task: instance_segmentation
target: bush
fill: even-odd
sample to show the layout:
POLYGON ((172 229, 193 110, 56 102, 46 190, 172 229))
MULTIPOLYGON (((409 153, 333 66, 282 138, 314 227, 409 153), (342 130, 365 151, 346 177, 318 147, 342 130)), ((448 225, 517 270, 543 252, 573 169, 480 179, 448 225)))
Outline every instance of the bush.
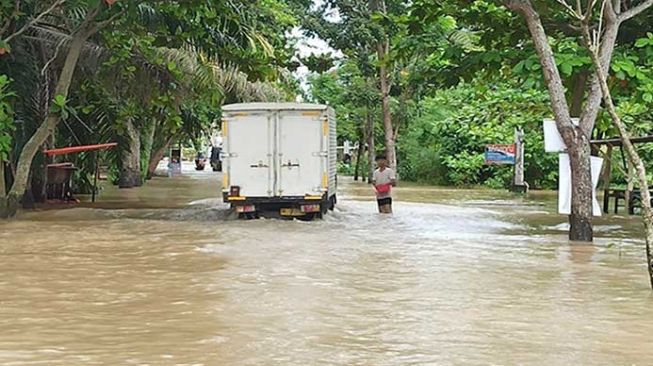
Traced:
POLYGON ((482 184, 495 188, 511 184, 512 166, 489 166, 484 164, 485 144, 505 144, 514 142, 514 129, 521 126, 525 132, 525 178, 533 188, 554 188, 557 181, 557 155, 544 153, 543 145, 542 120, 550 115, 548 93, 544 90, 528 90, 508 82, 492 84, 477 81, 470 83, 464 83, 454 88, 438 91, 432 96, 422 100, 419 106, 420 116, 409 125, 399 141, 400 173, 403 179, 429 183, 461 186, 482 184))
POLYGON ((0 164, 4 161, 8 160, 12 144, 12 134, 14 130, 13 110, 9 100, 15 94, 9 90, 10 80, 6 75, 0 75, 0 164))
POLYGON ((355 169, 355 165, 352 161, 352 164, 346 164, 340 161, 337 164, 337 166, 338 174, 346 176, 353 176, 354 174, 355 169))

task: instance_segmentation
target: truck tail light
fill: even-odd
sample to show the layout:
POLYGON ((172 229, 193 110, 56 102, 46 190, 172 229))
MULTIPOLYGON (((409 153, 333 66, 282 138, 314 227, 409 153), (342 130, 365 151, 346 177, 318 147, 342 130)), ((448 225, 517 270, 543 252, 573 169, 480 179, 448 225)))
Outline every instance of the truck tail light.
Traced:
POLYGON ((253 205, 245 205, 241 206, 236 206, 236 212, 239 213, 245 213, 256 212, 256 207, 253 205))
POLYGON ((229 196, 233 197, 237 197, 240 196, 240 186, 232 186, 230 187, 229 196))
POLYGON ((300 208, 301 212, 308 213, 320 212, 320 205, 318 204, 312 204, 310 205, 304 205, 300 206, 300 208))

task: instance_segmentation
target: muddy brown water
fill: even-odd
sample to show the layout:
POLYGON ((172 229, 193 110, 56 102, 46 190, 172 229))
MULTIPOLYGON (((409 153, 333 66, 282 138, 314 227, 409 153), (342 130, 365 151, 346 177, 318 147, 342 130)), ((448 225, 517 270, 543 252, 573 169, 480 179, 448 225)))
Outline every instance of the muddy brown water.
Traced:
POLYGON ((97 205, 84 204, 73 208, 22 213, 18 219, 0 222, 0 365, 540 365, 652 365, 653 297, 647 283, 640 224, 636 218, 611 216, 597 220, 597 242, 593 245, 571 245, 566 240, 564 218, 555 214, 555 195, 538 192, 522 198, 496 191, 462 191, 408 185, 397 189, 394 216, 377 216, 369 187, 342 179, 338 209, 323 221, 309 222, 268 220, 230 221, 218 196, 220 179, 218 174, 189 172, 184 178, 157 178, 143 188, 123 191, 107 187, 97 205))

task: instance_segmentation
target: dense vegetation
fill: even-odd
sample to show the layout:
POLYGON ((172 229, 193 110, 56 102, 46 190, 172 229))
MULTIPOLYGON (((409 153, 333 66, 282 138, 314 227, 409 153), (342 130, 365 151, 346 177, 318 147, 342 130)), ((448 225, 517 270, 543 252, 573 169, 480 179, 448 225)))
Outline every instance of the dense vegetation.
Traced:
MULTIPOLYGON (((494 188, 508 185, 511 168, 484 165, 482 153, 487 143, 511 143, 516 126, 526 130, 526 179, 533 188, 552 188, 556 186, 557 158, 542 151, 541 119, 552 116, 549 98, 533 44, 523 21, 499 1, 479 0, 416 1, 374 0, 328 0, 314 3, 307 0, 166 1, 76 0, 0 1, 0 159, 6 166, 8 186, 0 188, 0 196, 19 198, 25 190, 36 200, 43 200, 43 166, 49 161, 39 152, 44 148, 118 141, 119 148, 103 155, 103 163, 109 166, 113 181, 123 187, 143 185, 166 150, 175 142, 199 146, 220 119, 220 105, 233 101, 292 101, 301 90, 292 73, 301 62, 312 70, 306 99, 335 106, 340 121, 339 138, 370 147, 360 156, 358 174, 366 174, 376 151, 396 152, 397 167, 403 179, 430 183, 463 186, 483 184, 494 188), (295 27, 327 41, 342 57, 330 53, 298 59, 296 42, 288 34, 295 27)), ((651 10, 622 26, 608 79, 619 111, 635 135, 653 133, 653 15, 651 10)), ((562 5, 533 1, 544 16, 572 115, 579 116, 593 64, 562 5)), ((88 190, 93 170, 93 154, 80 154, 75 163, 82 168, 75 180, 79 190, 88 190)), ((606 113, 600 112, 592 138, 617 136, 606 113)), ((653 145, 640 148, 648 163, 653 161, 653 145)), ((615 175, 622 174, 615 163, 615 175)))
MULTIPOLYGON (((312 95, 315 101, 332 104, 341 111, 342 137, 354 141, 366 141, 365 116, 371 113, 377 122, 375 129, 375 150, 385 150, 380 103, 381 96, 376 68, 383 62, 390 70, 392 116, 397 140, 398 169, 403 179, 439 184, 464 186, 482 184, 492 187, 507 186, 512 172, 508 167, 484 166, 483 155, 485 143, 512 143, 515 126, 526 130, 526 180, 534 188, 555 188, 557 181, 557 157, 543 151, 541 120, 553 116, 538 57, 524 23, 497 1, 445 1, 434 7, 419 1, 410 3, 386 1, 385 12, 365 12, 367 2, 329 1, 311 24, 315 33, 330 41, 331 46, 344 50, 344 57, 333 60, 329 71, 317 69, 311 80, 312 95), (331 28, 344 26, 380 33, 370 40, 350 37, 348 33, 331 32, 331 28), (374 57, 375 43, 379 38, 389 40, 389 56, 384 60, 374 57), (320 16, 327 9, 337 9, 341 19, 334 20, 320 16)), ((649 11, 639 18, 624 25, 619 35, 609 82, 621 113, 630 126, 633 136, 653 133, 653 63, 653 12, 649 11)), ((573 116, 580 116, 588 77, 593 67, 590 57, 582 45, 579 34, 574 34, 562 5, 539 4, 543 15, 554 20, 546 25, 566 89, 573 116)), ((592 138, 617 137, 608 115, 601 110, 592 138)), ((620 153, 616 151, 614 169, 617 183, 625 181, 620 153)), ((641 146, 642 153, 652 162, 653 145, 641 146)))
MULTIPOLYGON (((145 1, 141 2, 106 0, 25 0, 0 2, 0 160, 7 163, 9 195, 21 196, 24 190, 36 200, 43 200, 43 168, 46 160, 39 151, 44 148, 118 141, 119 148, 104 156, 104 163, 110 166, 113 180, 122 187, 140 186, 152 173, 157 162, 172 143, 189 143, 205 138, 220 118, 220 105, 228 102, 289 100, 295 97, 297 84, 289 75, 294 51, 285 34, 298 23, 297 14, 304 5, 299 1, 264 0, 258 1, 145 1)), ((90 174, 94 171, 91 153, 76 156, 76 163, 82 169, 76 180, 80 189, 87 188, 90 174)), ((0 197, 6 193, 3 183, 0 197)))

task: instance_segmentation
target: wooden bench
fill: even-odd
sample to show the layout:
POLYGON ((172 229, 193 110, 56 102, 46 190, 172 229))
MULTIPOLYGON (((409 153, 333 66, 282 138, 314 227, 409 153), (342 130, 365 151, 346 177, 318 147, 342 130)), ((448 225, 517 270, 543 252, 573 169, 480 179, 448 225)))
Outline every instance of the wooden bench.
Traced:
MULTIPOLYGON (((603 213, 609 213, 609 202, 611 198, 614 198, 614 213, 617 214, 620 206, 620 202, 623 201, 623 206, 626 207, 626 189, 604 189, 603 206, 603 213)), ((628 203, 628 213, 632 215, 634 214, 637 207, 641 208, 641 190, 634 190, 630 192, 630 197, 628 203)), ((653 204, 653 199, 651 200, 652 204, 653 204)))

